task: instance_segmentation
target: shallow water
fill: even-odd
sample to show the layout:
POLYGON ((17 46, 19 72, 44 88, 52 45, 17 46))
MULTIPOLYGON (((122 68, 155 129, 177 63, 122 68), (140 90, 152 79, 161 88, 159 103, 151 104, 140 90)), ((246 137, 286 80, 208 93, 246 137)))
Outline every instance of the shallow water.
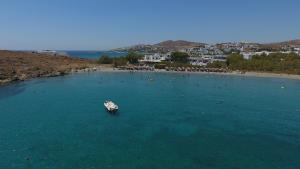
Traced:
POLYGON ((42 169, 87 169, 100 168, 123 169, 202 169, 300 169, 300 81, 284 79, 207 75, 170 74, 156 73, 92 73, 90 74, 79 74, 54 78, 33 80, 0 88, 0 168, 7 169, 42 169), (107 99, 111 99, 119 104, 120 110, 118 116, 111 116, 103 109, 103 102, 107 99), (280 88, 285 85, 285 89, 280 88))

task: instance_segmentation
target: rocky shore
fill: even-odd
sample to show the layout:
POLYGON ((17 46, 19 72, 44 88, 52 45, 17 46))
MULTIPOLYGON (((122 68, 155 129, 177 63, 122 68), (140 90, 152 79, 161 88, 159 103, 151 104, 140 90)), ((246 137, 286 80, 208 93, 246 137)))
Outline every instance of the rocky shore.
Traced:
POLYGON ((11 82, 22 81, 29 79, 40 77, 48 77, 59 76, 67 74, 72 72, 83 71, 92 71, 97 69, 97 65, 94 60, 72 58, 67 56, 53 56, 45 54, 41 54, 29 52, 4 51, 3 51, 0 51, 0 85, 11 83, 11 82))

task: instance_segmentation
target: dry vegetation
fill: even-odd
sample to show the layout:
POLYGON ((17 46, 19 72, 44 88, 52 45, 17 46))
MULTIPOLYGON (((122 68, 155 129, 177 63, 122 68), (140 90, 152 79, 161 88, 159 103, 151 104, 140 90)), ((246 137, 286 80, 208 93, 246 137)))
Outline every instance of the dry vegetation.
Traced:
POLYGON ((4 51, 0 51, 0 85, 2 84, 9 83, 15 81, 20 81, 33 78, 40 77, 47 77, 63 75, 75 70, 78 70, 95 66, 95 62, 90 60, 84 59, 77 59, 65 56, 53 56, 42 54, 27 52, 4 51))

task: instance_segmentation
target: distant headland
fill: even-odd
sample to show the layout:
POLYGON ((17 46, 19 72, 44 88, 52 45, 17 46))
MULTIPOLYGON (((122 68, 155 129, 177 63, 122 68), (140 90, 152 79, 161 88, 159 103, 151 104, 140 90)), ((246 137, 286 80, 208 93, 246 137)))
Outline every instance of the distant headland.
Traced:
POLYGON ((95 62, 91 60, 85 59, 81 59, 69 57, 62 54, 58 54, 53 51, 33 52, 28 52, 6 51, 0 51, 0 85, 18 81, 22 81, 34 78, 41 77, 50 77, 64 75, 69 73, 73 71, 77 71, 82 70, 89 68, 93 68, 95 66, 95 62))

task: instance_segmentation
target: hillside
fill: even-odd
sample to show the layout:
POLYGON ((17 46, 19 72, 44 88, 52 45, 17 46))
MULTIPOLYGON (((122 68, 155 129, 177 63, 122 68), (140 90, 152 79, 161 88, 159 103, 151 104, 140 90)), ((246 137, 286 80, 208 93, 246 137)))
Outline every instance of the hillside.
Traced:
POLYGON ((192 42, 181 40, 176 41, 168 40, 169 41, 165 41, 154 45, 155 46, 157 46, 168 49, 169 50, 177 50, 189 48, 202 46, 206 45, 204 43, 192 42))
MULTIPOLYGON (((165 53, 171 51, 176 51, 184 49, 192 48, 197 47, 203 47, 207 44, 203 43, 195 42, 192 42, 181 40, 174 41, 172 40, 167 40, 169 41, 164 41, 156 44, 150 45, 151 44, 146 45, 144 44, 136 45, 129 47, 114 49, 112 50, 116 51, 120 51, 125 52, 131 51, 145 53, 154 53, 158 52, 165 53)), ((255 50, 275 50, 279 51, 283 49, 290 50, 294 47, 296 47, 300 48, 300 39, 296 40, 292 40, 283 42, 271 43, 262 44, 253 42, 254 43, 245 43, 241 42, 238 44, 243 45, 245 45, 244 48, 247 49, 247 46, 252 46, 251 49, 255 48, 255 50)), ((219 43, 215 44, 217 47, 221 49, 228 48, 228 45, 234 45, 237 43, 227 42, 225 43, 219 43)))
POLYGON ((262 44, 262 47, 267 48, 276 49, 280 49, 286 47, 296 47, 300 48, 300 39, 296 39, 298 40, 293 40, 281 42, 272 43, 262 44))
POLYGON ((204 43, 192 42, 181 40, 176 41, 170 40, 162 42, 161 42, 157 44, 150 45, 150 44, 147 45, 143 44, 139 45, 135 45, 130 47, 121 48, 113 49, 115 51, 125 51, 146 52, 162 52, 175 51, 183 49, 191 48, 196 47, 202 46, 206 45, 204 43))
POLYGON ((84 59, 77 59, 65 56, 54 56, 42 54, 27 52, 3 51, 0 50, 0 85, 2 84, 9 83, 15 81, 19 81, 39 77, 46 77, 62 75, 70 72, 73 70, 83 69, 84 68, 91 67, 94 65, 93 61, 88 60, 84 59))

